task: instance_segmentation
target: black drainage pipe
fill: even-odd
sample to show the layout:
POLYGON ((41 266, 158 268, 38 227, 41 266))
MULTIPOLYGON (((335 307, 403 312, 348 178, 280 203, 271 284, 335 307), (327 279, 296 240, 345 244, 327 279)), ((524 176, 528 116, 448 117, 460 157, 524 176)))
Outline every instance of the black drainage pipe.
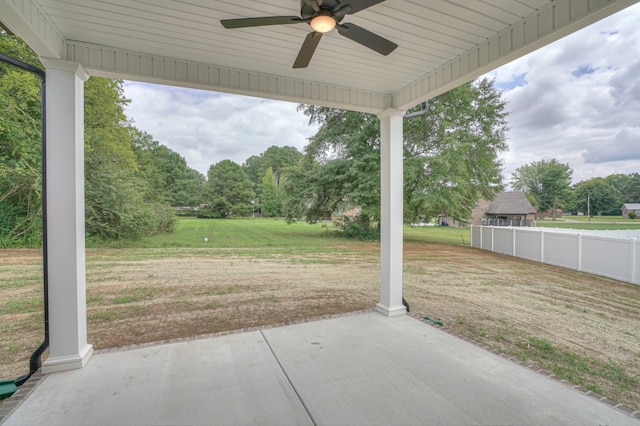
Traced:
POLYGON ((407 313, 411 312, 410 311, 410 307, 408 303, 405 299, 406 298, 402 297, 402 303, 406 309, 407 313))
POLYGON ((29 363, 29 373, 16 379, 15 382, 16 386, 20 386, 26 382, 41 366, 42 362, 41 358, 43 354, 49 346, 48 283, 48 264, 47 241, 47 199, 46 170, 46 75, 44 70, 13 58, 0 54, 0 60, 37 75, 41 81, 41 136, 42 190, 43 252, 43 281, 44 303, 44 339, 41 345, 32 353, 29 363))

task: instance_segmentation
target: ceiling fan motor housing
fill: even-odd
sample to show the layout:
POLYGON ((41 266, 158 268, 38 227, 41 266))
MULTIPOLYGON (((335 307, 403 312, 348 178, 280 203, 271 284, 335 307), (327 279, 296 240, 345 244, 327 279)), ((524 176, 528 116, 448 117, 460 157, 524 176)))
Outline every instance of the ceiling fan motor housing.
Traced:
POLYGON ((301 0, 300 5, 301 10, 300 15, 302 19, 311 19, 318 15, 328 15, 333 17, 336 21, 338 23, 344 19, 344 14, 340 15, 334 15, 334 12, 341 8, 344 5, 338 0, 323 0, 319 2, 316 2, 316 0, 301 0), (318 13, 315 9, 310 3, 314 3, 319 3, 318 6, 320 10, 318 13))

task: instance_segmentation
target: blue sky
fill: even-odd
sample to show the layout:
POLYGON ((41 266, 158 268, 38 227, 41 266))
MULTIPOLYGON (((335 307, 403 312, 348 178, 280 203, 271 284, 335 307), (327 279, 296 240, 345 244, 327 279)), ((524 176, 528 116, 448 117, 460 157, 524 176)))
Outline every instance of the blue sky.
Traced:
MULTIPOLYGON (((574 182, 615 173, 640 173, 640 24, 640 3, 487 74, 503 92, 510 112, 508 139, 509 151, 503 155, 505 184, 509 182, 512 173, 516 168, 534 161, 554 159, 572 166, 574 182)), ((136 127, 153 135, 156 140, 184 156, 190 166, 203 173, 213 164, 226 158, 241 164, 250 156, 260 154, 272 145, 293 146, 301 150, 316 129, 308 125, 308 118, 296 110, 297 104, 174 87, 125 82, 125 96, 132 100, 126 111, 136 127)))

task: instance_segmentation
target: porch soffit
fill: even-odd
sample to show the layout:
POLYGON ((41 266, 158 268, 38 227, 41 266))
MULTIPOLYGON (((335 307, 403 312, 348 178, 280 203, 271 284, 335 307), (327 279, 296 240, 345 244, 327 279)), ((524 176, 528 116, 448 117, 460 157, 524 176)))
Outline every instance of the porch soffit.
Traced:
POLYGON ((514 0, 491 0, 486 2, 389 0, 347 17, 345 21, 359 25, 398 43, 399 49, 384 57, 334 33, 326 34, 307 69, 292 69, 291 65, 305 36, 311 29, 305 24, 226 30, 218 23, 222 19, 245 17, 298 14, 299 0, 248 1, 180 0, 0 0, 0 20, 13 32, 20 36, 42 56, 79 62, 93 75, 196 88, 377 113, 388 108, 407 109, 633 4, 639 0, 532 0, 525 3, 514 0))

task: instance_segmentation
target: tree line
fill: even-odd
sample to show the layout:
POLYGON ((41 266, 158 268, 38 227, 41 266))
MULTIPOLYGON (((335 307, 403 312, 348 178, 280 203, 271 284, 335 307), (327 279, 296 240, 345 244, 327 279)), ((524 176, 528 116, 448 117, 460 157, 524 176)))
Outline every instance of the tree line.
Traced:
POLYGON ((526 192, 533 205, 541 212, 551 211, 552 216, 558 209, 575 213, 582 213, 592 215, 620 215, 622 204, 627 203, 640 203, 640 173, 622 174, 613 174, 606 177, 596 177, 582 181, 572 186, 572 179, 573 171, 570 166, 559 162, 555 159, 531 162, 518 168, 512 175, 511 186, 516 190, 526 192))
MULTIPOLYGON (((241 165, 226 159, 210 165, 206 176, 189 167, 183 157, 154 140, 153 136, 136 128, 124 113, 127 104, 121 80, 91 77, 85 84, 85 197, 87 238, 115 240, 172 231, 176 221, 176 207, 192 206, 199 217, 218 218, 247 215, 258 212, 267 217, 281 217, 291 221, 302 219, 312 222, 325 218, 337 211, 359 208, 361 222, 366 228, 380 220, 380 121, 375 115, 308 105, 298 107, 319 129, 302 152, 293 147, 272 146, 263 153, 250 157, 241 165)), ((479 198, 490 199, 503 188, 499 152, 506 150, 506 102, 489 79, 467 83, 431 100, 425 113, 404 122, 405 221, 428 220, 443 214, 455 219, 467 219, 479 198)), ((36 78, 6 64, 0 64, 0 199, 0 246, 37 245, 41 240, 41 201, 40 88, 36 78)), ((0 52, 42 68, 37 57, 19 38, 1 32, 0 52)))
MULTIPOLYGON (((188 167, 184 158, 153 140, 152 136, 135 128, 123 111, 129 101, 123 96, 123 81, 92 77, 85 84, 85 182, 86 230, 87 238, 104 239, 138 238, 142 236, 172 231, 176 220, 173 205, 201 203, 205 180, 203 175, 188 167)), ((42 240, 42 215, 41 86, 37 77, 9 64, 0 63, 0 178, 0 246, 39 246, 42 240)), ((0 31, 0 53, 43 69, 36 54, 19 38, 0 31)))

